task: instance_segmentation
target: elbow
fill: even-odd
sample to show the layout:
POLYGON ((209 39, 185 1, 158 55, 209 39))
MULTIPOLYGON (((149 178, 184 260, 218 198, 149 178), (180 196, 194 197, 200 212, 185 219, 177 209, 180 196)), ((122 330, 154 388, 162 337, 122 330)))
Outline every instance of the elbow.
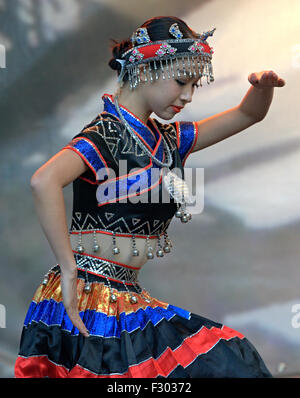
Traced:
POLYGON ((40 184, 40 179, 34 175, 31 178, 30 182, 30 186, 32 190, 35 190, 40 184))
POLYGON ((45 179, 40 173, 36 172, 32 175, 30 182, 30 186, 32 190, 36 190, 37 189, 44 184, 45 180, 45 179))

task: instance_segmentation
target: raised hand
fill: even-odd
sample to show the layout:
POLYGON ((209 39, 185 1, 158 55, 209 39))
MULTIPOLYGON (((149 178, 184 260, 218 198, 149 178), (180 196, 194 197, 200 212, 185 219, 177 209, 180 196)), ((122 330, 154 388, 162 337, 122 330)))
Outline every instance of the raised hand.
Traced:
POLYGON ((248 80, 254 87, 258 88, 275 87, 282 87, 286 84, 285 83, 284 79, 280 78, 274 71, 264 71, 260 72, 252 73, 248 76, 248 80))

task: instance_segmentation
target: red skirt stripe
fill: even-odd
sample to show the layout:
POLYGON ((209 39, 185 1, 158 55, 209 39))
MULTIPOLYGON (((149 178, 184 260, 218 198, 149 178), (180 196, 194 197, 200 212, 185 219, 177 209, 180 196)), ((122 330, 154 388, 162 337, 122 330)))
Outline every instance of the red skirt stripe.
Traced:
POLYGON ((221 329, 214 327, 210 329, 203 327, 196 333, 192 336, 186 338, 180 346, 174 350, 168 347, 158 359, 150 358, 139 364, 130 366, 127 372, 120 374, 98 375, 78 365, 75 366, 70 372, 62 366, 56 365, 45 356, 39 357, 30 357, 26 358, 20 357, 17 360, 15 370, 15 377, 22 377, 23 371, 26 375, 30 374, 30 377, 58 377, 81 378, 153 378, 159 375, 165 377, 169 374, 179 365, 186 367, 196 359, 198 355, 204 354, 214 347, 221 339, 228 340, 237 337, 243 339, 244 335, 224 325, 221 329))
POLYGON ((65 378, 69 377, 69 370, 62 365, 59 365, 51 361, 47 356, 43 355, 44 356, 35 356, 26 358, 21 356, 18 357, 15 363, 15 378, 42 378, 46 377, 55 378, 65 378))

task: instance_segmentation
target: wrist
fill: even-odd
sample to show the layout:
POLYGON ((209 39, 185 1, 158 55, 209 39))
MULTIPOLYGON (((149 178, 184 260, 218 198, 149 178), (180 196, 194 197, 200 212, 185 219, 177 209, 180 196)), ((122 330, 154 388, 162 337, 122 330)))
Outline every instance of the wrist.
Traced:
POLYGON ((64 274, 71 276, 73 276, 77 275, 77 266, 75 262, 75 261, 71 262, 64 262, 59 263, 60 269, 61 269, 61 273, 64 274))

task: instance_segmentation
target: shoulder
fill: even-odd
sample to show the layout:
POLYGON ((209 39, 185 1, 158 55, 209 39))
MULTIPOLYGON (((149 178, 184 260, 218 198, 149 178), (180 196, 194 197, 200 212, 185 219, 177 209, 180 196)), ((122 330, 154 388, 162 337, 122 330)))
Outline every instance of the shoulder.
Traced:
POLYGON ((72 138, 74 138, 86 135, 89 136, 95 136, 95 134, 103 138, 116 137, 119 133, 121 125, 120 121, 113 115, 106 112, 104 112, 97 115, 91 122, 84 126, 82 130, 77 135, 72 138))
POLYGON ((170 123, 160 123, 157 119, 153 119, 157 124, 162 132, 174 142, 175 142, 179 152, 179 154, 184 165, 188 157, 191 153, 194 147, 197 140, 198 134, 197 122, 191 121, 177 121, 170 123))
POLYGON ((177 136, 175 123, 163 123, 159 121, 155 118, 150 118, 151 121, 153 125, 159 129, 159 130, 169 142, 171 145, 172 147, 175 143, 176 147, 178 147, 177 142, 177 136))

